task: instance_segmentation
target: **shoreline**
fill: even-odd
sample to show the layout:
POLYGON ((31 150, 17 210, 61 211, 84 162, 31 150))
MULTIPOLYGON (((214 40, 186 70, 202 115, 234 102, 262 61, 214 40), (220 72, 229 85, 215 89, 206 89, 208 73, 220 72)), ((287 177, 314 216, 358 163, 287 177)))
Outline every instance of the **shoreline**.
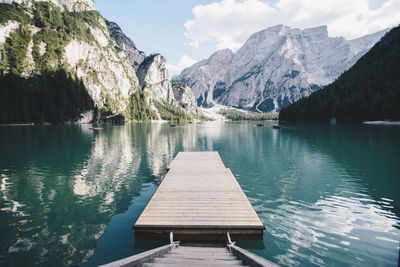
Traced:
POLYGON ((9 124, 0 124, 0 127, 15 126, 34 126, 38 124, 32 123, 11 123, 9 124))
POLYGON ((362 124, 369 125, 376 125, 393 126, 400 126, 400 121, 363 121, 362 124))

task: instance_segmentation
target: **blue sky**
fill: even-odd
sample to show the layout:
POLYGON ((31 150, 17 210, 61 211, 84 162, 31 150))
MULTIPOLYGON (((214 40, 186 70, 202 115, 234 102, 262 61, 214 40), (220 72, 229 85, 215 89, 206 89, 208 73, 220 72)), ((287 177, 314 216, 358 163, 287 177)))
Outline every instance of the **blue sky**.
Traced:
POLYGON ((322 0, 318 1, 312 0, 182 0, 96 0, 96 8, 107 19, 115 22, 120 25, 125 34, 135 42, 138 48, 148 54, 159 52, 166 58, 169 64, 170 73, 174 74, 197 61, 205 58, 218 49, 229 48, 235 51, 243 44, 250 34, 274 25, 281 24, 302 29, 322 25, 328 25, 329 36, 343 36, 348 39, 354 38, 386 28, 394 26, 400 23, 400 0, 322 0))
POLYGON ((107 19, 115 22, 121 27, 125 34, 134 41, 138 49, 143 51, 148 55, 152 53, 160 53, 172 64, 177 64, 182 55, 191 55, 197 60, 207 58, 211 53, 217 49, 215 44, 208 44, 200 49, 197 49, 185 44, 187 41, 184 34, 185 30, 184 24, 188 19, 193 17, 192 13, 192 9, 195 5, 216 2, 213 0, 148 0, 144 1, 134 0, 96 0, 96 9, 107 19))

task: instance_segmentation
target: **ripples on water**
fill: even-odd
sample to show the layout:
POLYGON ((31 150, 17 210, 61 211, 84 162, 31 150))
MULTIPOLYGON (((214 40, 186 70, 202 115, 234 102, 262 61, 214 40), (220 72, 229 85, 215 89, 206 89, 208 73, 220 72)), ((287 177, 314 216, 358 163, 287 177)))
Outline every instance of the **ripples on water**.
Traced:
POLYGON ((90 130, 88 126, 16 127, 0 127, 0 145, 2 149, 0 157, 0 216, 0 266, 75 266, 87 261, 86 266, 94 266, 144 251, 168 241, 150 242, 135 240, 131 228, 160 182, 169 163, 180 150, 218 150, 227 167, 231 168, 266 226, 263 242, 242 241, 238 244, 281 265, 290 266, 310 265, 323 266, 397 266, 400 235, 399 179, 400 129, 395 127, 304 125, 289 126, 279 131, 268 127, 255 127, 253 123, 205 123, 171 128, 167 124, 135 125, 119 127, 107 127, 101 131, 90 130))

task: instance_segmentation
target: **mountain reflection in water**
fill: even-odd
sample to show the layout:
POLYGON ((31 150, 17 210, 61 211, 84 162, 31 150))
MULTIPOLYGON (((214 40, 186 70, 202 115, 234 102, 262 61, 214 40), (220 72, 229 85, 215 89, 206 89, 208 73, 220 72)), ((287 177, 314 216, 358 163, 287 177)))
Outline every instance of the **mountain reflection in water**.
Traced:
POLYGON ((131 227, 151 197, 166 172, 166 168, 179 151, 215 150, 219 152, 226 166, 231 169, 266 226, 263 242, 239 241, 239 245, 284 266, 317 265, 321 266, 348 265, 361 266, 372 265, 397 266, 400 229, 399 169, 400 127, 389 127, 357 125, 290 125, 279 131, 271 129, 272 123, 264 127, 255 127, 256 123, 225 123, 209 122, 171 128, 168 124, 136 124, 124 126, 110 126, 98 131, 91 130, 88 126, 0 127, 0 217, 0 266, 78 266, 94 266, 132 255, 168 242, 168 240, 152 241, 135 240, 131 227))

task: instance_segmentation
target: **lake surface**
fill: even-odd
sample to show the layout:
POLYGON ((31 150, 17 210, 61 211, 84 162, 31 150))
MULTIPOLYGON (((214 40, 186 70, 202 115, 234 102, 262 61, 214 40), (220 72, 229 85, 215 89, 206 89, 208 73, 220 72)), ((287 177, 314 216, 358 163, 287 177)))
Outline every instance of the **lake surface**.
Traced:
POLYGON ((179 151, 219 151, 226 167, 232 170, 266 227, 263 241, 242 241, 237 244, 282 266, 398 266, 400 227, 400 127, 357 125, 314 125, 296 124, 274 131, 270 125, 256 128, 255 123, 210 123, 192 124, 170 128, 168 124, 142 124, 108 127, 98 131, 90 130, 90 126, 0 127, 0 266, 96 266, 166 244, 168 240, 151 241, 135 240, 132 226, 159 185, 168 165, 179 151))

